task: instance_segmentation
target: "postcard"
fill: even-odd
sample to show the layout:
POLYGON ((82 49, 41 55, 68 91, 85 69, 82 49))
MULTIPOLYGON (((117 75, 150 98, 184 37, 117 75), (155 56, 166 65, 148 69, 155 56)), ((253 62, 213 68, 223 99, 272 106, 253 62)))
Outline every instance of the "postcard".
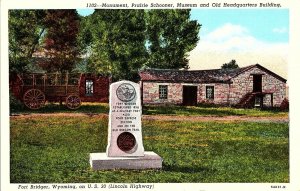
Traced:
POLYGON ((16 1, 1 1, 1 190, 13 191, 42 190, 195 190, 203 191, 218 190, 299 190, 299 153, 298 149, 299 123, 298 115, 299 75, 298 57, 300 30, 297 21, 300 17, 298 3, 291 1, 194 1, 151 1, 63 1, 39 2, 34 0, 16 1))

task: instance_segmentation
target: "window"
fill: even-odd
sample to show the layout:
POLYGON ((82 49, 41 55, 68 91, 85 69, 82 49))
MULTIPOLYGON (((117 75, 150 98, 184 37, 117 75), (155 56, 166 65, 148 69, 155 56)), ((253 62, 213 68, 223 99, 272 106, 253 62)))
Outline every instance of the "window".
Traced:
POLYGON ((255 100, 254 106, 256 107, 260 107, 261 105, 261 97, 257 96, 256 95, 255 100))
POLYGON ((91 80, 86 80, 86 95, 91 96, 93 95, 93 81, 91 80))
POLYGON ((214 86, 206 86, 206 99, 212 99, 213 101, 214 97, 214 86))
POLYGON ((159 85, 159 99, 167 99, 168 89, 167 85, 159 85))

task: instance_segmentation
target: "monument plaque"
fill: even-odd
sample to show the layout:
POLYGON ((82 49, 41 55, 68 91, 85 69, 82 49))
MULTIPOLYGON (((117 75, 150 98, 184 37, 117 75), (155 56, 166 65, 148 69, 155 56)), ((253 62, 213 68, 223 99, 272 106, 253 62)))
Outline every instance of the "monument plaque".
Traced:
POLYGON ((108 135, 108 143, 106 153, 90 153, 90 165, 95 170, 118 169, 147 169, 162 168, 162 158, 153 152, 144 152, 142 137, 141 117, 142 111, 140 91, 140 87, 139 84, 128 81, 120 81, 110 85, 110 103, 108 135))
POLYGON ((122 81, 111 84, 110 89, 110 105, 109 122, 108 139, 107 154, 109 157, 132 156, 144 156, 144 149, 142 140, 141 117, 141 104, 139 84, 127 81, 122 81))

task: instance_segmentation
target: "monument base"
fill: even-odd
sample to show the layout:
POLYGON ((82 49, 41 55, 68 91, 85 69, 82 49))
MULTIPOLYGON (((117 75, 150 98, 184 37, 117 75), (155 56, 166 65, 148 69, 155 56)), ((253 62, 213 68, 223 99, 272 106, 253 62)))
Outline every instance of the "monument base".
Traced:
POLYGON ((161 169, 162 167, 162 159, 160 156, 153 152, 145 152, 145 156, 139 157, 109 157, 104 153, 90 153, 90 164, 93 170, 100 170, 121 169, 161 169))

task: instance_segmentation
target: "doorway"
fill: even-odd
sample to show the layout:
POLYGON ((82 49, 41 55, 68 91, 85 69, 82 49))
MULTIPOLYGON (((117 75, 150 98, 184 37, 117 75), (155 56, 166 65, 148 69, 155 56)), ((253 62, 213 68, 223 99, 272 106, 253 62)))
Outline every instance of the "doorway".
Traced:
POLYGON ((197 86, 183 86, 183 105, 188 106, 193 106, 197 105, 197 86))
POLYGON ((262 92, 262 75, 253 75, 253 92, 262 92))

